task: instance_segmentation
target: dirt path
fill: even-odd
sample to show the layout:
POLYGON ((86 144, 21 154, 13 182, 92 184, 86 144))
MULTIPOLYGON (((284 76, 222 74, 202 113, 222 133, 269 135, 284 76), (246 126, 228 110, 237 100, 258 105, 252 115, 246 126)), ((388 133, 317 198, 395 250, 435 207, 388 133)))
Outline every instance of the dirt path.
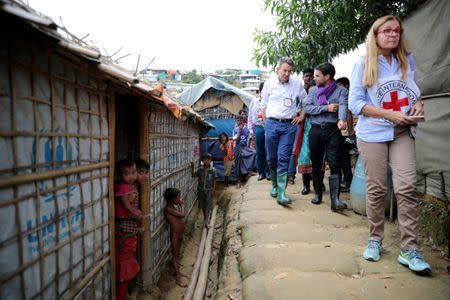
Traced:
MULTIPOLYGON (((209 272, 209 276, 205 299, 214 299, 216 292, 218 277, 218 256, 223 233, 223 208, 229 196, 227 190, 217 190, 219 208, 216 219, 216 227, 214 231, 211 260, 209 272)), ((195 262, 203 228, 203 215, 199 209, 195 216, 192 216, 194 223, 192 231, 184 238, 181 263, 182 264, 181 271, 190 277, 195 262)), ((138 300, 152 300, 159 299, 163 300, 182 299, 187 289, 176 285, 173 270, 169 267, 167 271, 163 273, 156 288, 154 288, 151 294, 141 293, 138 300)))

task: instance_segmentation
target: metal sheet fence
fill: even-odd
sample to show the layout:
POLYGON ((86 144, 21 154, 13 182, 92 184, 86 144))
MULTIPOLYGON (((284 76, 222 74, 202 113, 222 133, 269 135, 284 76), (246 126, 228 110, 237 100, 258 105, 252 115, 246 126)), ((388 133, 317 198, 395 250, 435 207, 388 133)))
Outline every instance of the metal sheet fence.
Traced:
POLYGON ((164 217, 164 208, 166 204, 163 195, 165 190, 170 187, 174 187, 181 190, 185 204, 185 209, 188 215, 192 208, 196 199, 196 182, 192 179, 190 171, 190 161, 198 161, 199 155, 199 126, 192 123, 191 121, 185 122, 178 120, 169 112, 156 105, 150 105, 150 128, 149 132, 150 152, 150 180, 151 184, 150 203, 151 221, 150 219, 151 243, 151 268, 154 281, 157 281, 162 271, 165 261, 168 259, 170 246, 169 229, 164 217))
POLYGON ((109 244, 109 129, 106 85, 86 72, 56 55, 33 48, 26 43, 11 39, 2 39, 0 49, 0 129, 0 299, 53 299, 74 296, 81 290, 81 296, 86 293, 96 299, 107 299, 111 293, 110 253, 109 244), (92 282, 91 289, 84 289, 84 283, 92 282))

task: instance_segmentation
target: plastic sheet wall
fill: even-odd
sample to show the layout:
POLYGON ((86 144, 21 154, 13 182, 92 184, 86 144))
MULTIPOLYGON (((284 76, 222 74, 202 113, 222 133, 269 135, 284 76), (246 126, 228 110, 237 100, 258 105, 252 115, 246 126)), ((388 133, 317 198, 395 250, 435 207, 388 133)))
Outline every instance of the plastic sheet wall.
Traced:
POLYGON ((109 142, 108 97, 105 84, 78 67, 47 50, 42 51, 16 39, 1 38, 0 46, 0 156, 0 299, 51 299, 73 297, 77 299, 108 299, 111 294, 111 283, 109 207, 109 142))
POLYGON ((188 216, 196 200, 196 180, 192 180, 190 169, 190 162, 195 160, 198 164, 199 154, 199 145, 200 127, 191 121, 182 121, 177 119, 166 109, 160 106, 149 104, 149 129, 148 133, 150 165, 150 201, 148 201, 150 208, 150 244, 145 254, 150 257, 151 265, 143 268, 150 267, 154 283, 156 282, 165 266, 164 264, 170 256, 170 245, 169 228, 164 217, 164 208, 166 204, 163 196, 166 189, 170 187, 178 188, 182 193, 185 204, 186 215, 188 216))

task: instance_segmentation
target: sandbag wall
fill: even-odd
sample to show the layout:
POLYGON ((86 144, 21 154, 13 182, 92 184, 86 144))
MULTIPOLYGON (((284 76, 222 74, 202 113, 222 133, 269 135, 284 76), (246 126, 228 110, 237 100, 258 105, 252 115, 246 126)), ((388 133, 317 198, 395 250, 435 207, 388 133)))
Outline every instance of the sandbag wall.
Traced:
MULTIPOLYGON (((170 256, 170 243, 169 228, 164 217, 164 208, 166 204, 163 196, 166 189, 170 187, 178 188, 182 193, 185 204, 186 219, 191 211, 196 199, 196 187, 197 181, 191 178, 190 162, 195 161, 198 165, 199 153, 199 146, 200 126, 191 120, 184 121, 177 119, 166 108, 150 103, 148 107, 149 126, 148 135, 150 170, 150 188, 149 199, 142 204, 150 206, 150 244, 143 246, 144 266, 144 273, 151 274, 153 284, 157 281, 165 267, 165 263, 170 256)), ((147 280, 144 274, 144 286, 147 280)))
POLYGON ((63 298, 88 299, 107 299, 111 297, 110 207, 108 198, 110 193, 110 123, 109 98, 106 86, 101 80, 52 51, 13 37, 1 37, 0 45, 0 156, 0 299, 58 299, 63 298))

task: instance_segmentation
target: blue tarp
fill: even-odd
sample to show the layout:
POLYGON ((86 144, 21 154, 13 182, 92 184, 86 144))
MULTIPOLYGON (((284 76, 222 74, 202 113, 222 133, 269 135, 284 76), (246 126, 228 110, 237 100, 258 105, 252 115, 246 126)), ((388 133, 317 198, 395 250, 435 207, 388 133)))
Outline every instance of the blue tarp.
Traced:
MULTIPOLYGON (((220 150, 220 144, 218 138, 221 133, 224 132, 232 139, 232 133, 235 123, 235 119, 210 119, 206 121, 215 126, 215 129, 209 130, 204 138, 215 138, 202 140, 201 147, 201 152, 203 156, 206 153, 210 153, 213 158, 213 165, 216 170, 217 180, 222 181, 224 180, 223 154, 220 150)), ((236 180, 235 173, 236 175, 236 168, 233 168, 232 176, 230 178, 231 182, 232 181, 236 180)))

